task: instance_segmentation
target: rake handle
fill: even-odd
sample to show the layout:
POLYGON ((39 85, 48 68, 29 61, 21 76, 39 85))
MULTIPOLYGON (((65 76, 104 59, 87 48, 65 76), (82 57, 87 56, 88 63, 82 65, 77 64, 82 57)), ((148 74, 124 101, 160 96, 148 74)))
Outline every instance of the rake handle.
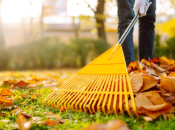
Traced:
POLYGON ((125 40, 130 32, 131 30, 134 26, 138 19, 139 19, 140 15, 138 15, 140 14, 136 15, 128 26, 127 28, 121 37, 118 42, 121 46, 125 40))
POLYGON ((122 45, 125 40, 133 27, 139 18, 140 16, 139 12, 133 19, 128 26, 125 31, 122 35, 117 44, 116 44, 109 57, 108 60, 112 59, 115 54, 119 48, 121 46, 118 46, 118 44, 122 45))

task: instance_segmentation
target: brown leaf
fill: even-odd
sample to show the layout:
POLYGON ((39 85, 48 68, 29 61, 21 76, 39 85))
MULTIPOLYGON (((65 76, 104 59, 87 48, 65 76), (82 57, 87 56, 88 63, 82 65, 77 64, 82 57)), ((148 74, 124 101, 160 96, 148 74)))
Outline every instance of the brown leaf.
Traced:
POLYGON ((165 103, 167 104, 163 104, 151 106, 144 106, 140 107, 140 111, 147 114, 149 116, 154 119, 158 117, 160 115, 167 112, 170 112, 173 107, 171 103, 165 103))
POLYGON ((143 84, 143 80, 142 73, 131 73, 130 75, 130 79, 133 92, 135 94, 138 92, 143 84))
POLYGON ((160 94, 155 91, 151 91, 143 93, 146 95, 144 96, 148 96, 146 97, 150 99, 150 100, 153 104, 154 105, 165 104, 166 103, 163 99, 160 95, 158 95, 160 94))
POLYGON ((32 125, 32 118, 29 122, 23 115, 19 115, 17 118, 16 122, 19 126, 18 130, 26 130, 30 129, 30 128, 32 125))
POLYGON ((160 115, 167 112, 171 112, 171 110, 173 107, 171 103, 160 104, 158 105, 154 105, 145 94, 139 94, 139 95, 135 97, 135 101, 136 105, 137 108, 139 113, 145 114, 149 116, 154 119, 158 117, 160 115))
POLYGON ((169 77, 175 77, 175 72, 171 72, 168 76, 169 77))
POLYGON ((1 90, 1 91, 0 95, 5 96, 13 96, 13 93, 8 89, 5 89, 1 90))
POLYGON ((151 67, 159 72, 163 73, 164 71, 165 73, 165 69, 164 69, 153 63, 151 63, 151 67))
POLYGON ((13 85, 12 89, 17 88, 15 87, 22 88, 28 86, 29 83, 27 83, 21 80, 21 81, 18 82, 13 85))
POLYGON ((166 70, 171 71, 175 71, 175 67, 174 66, 164 65, 160 65, 160 67, 166 70))
POLYGON ((155 57, 152 59, 148 61, 151 63, 160 63, 160 58, 156 58, 155 57))
POLYGON ((14 80, 7 80, 9 81, 4 81, 2 85, 5 86, 10 86, 18 81, 14 80))
POLYGON ((45 121, 43 121, 39 124, 42 125, 52 126, 56 125, 56 121, 55 121, 48 119, 45 121))
POLYGON ((84 130, 131 130, 129 128, 123 121, 119 120, 114 120, 112 121, 107 122, 109 123, 103 124, 95 124, 91 125, 86 128, 81 129, 84 130))
POLYGON ((171 92, 175 92, 175 77, 161 77, 161 80, 160 85, 162 88, 171 92))
POLYGON ((130 64, 128 66, 128 73, 138 68, 139 68, 138 61, 133 61, 135 62, 130 62, 130 64))
POLYGON ((24 98, 28 98, 30 96, 26 95, 22 94, 23 95, 19 95, 24 98))
POLYGON ((153 76, 149 75, 142 75, 143 79, 143 85, 139 91, 140 92, 142 92, 151 88, 155 86, 156 86, 156 85, 158 82, 153 76))
POLYGON ((0 95, 0 106, 4 107, 8 107, 13 105, 13 101, 9 99, 7 99, 4 97, 0 95))

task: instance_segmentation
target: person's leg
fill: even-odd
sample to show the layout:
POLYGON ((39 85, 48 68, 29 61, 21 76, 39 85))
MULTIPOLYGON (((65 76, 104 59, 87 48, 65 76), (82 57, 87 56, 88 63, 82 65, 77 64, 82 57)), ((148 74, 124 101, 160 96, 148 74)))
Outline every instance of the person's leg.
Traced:
POLYGON ((151 0, 152 3, 147 12, 147 15, 143 17, 139 18, 139 60, 144 59, 142 58, 146 58, 148 60, 153 58, 154 39, 155 33, 154 29, 155 27, 154 25, 156 17, 155 13, 156 9, 156 0, 151 0))
MULTIPOLYGON (((120 40, 120 38, 133 18, 134 17, 134 13, 133 8, 135 0, 117 0, 118 12, 118 20, 119 18, 118 26, 118 37, 120 40)), ((134 51, 133 36, 133 28, 123 44, 122 45, 127 66, 130 62, 135 61, 134 51)))

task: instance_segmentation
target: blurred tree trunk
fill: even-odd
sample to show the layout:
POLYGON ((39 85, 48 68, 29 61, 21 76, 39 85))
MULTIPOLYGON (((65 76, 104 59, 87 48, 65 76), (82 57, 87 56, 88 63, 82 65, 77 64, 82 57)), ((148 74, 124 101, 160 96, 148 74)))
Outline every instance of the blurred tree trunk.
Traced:
POLYGON ((44 26, 43 22, 44 12, 44 4, 43 0, 42 1, 41 13, 40 22, 40 27, 41 31, 40 29, 41 33, 41 38, 45 37, 44 36, 44 26))
POLYGON ((1 5, 3 0, 0 0, 0 46, 5 46, 4 36, 3 25, 1 17, 1 5))
POLYGON ((105 40, 106 41, 105 27, 104 23, 105 25, 105 18, 103 17, 104 13, 104 10, 105 0, 98 0, 97 8, 96 9, 95 13, 95 17, 97 25, 98 33, 99 38, 101 38, 105 40))

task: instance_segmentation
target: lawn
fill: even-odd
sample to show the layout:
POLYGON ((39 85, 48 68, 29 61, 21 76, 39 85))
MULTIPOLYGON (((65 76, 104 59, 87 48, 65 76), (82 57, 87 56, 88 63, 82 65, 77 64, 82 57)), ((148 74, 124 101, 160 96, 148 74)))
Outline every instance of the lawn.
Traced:
POLYGON ((8 130, 13 129, 20 129, 20 124, 23 125, 23 122, 19 118, 21 114, 29 121, 33 120, 30 128, 31 130, 44 129, 42 130, 55 129, 63 130, 67 129, 72 130, 77 130, 88 127, 91 124, 95 123, 99 124, 103 124, 114 119, 118 119, 122 120, 127 124, 130 129, 135 130, 175 130, 175 119, 174 115, 170 120, 165 120, 163 116, 160 116, 152 122, 148 122, 144 121, 143 117, 136 118, 134 115, 130 118, 127 114, 125 115, 106 115, 98 113, 91 115, 87 113, 79 112, 75 112, 70 110, 66 110, 62 112, 58 109, 54 109, 51 107, 42 105, 42 100, 48 95, 56 88, 66 81, 67 79, 75 73, 75 71, 69 70, 64 70, 62 71, 31 71, 9 72, 1 72, 0 74, 1 86, 0 90, 7 88, 11 90, 13 94, 11 97, 14 101, 12 106, 8 107, 0 107, 0 129, 8 130), (13 80, 20 81, 22 80, 31 84, 30 87, 24 87, 14 88, 13 80), (50 122, 50 125, 45 123, 45 121, 49 119, 57 123, 50 122))

